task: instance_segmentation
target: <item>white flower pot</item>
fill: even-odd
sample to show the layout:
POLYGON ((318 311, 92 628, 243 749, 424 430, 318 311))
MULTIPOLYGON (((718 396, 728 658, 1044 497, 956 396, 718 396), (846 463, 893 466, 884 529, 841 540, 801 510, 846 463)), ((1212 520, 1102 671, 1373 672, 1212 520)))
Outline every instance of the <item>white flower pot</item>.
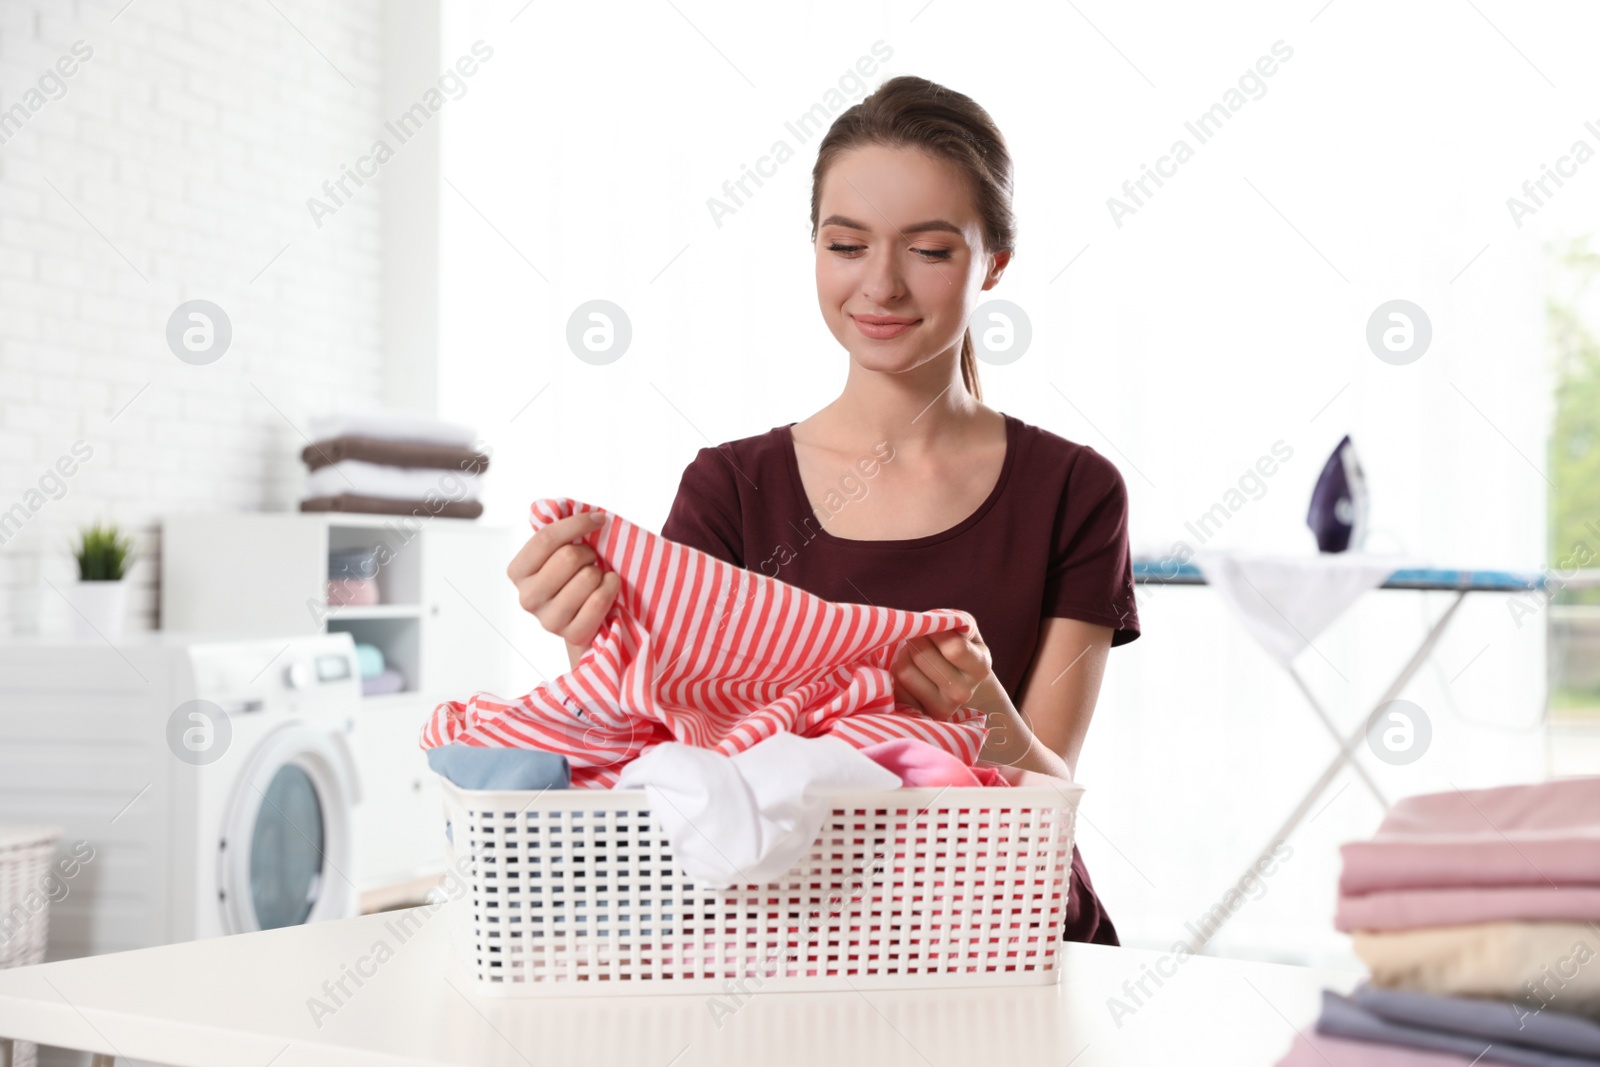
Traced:
POLYGON ((117 640, 122 634, 127 602, 127 584, 126 580, 110 581, 85 581, 78 578, 63 590, 71 606, 69 610, 72 631, 76 637, 117 640))

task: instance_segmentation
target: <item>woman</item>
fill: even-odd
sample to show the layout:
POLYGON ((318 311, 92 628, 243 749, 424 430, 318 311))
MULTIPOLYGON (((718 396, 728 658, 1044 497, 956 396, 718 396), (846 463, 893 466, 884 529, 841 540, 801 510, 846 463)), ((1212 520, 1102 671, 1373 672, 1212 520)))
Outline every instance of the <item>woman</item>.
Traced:
MULTIPOLYGON (((940 634, 907 642, 891 665, 898 698, 931 716, 948 717, 962 705, 985 711, 991 730, 981 758, 1070 779, 1094 709, 1109 648, 1138 637, 1123 479, 1111 463, 1094 451, 983 405, 968 322, 981 293, 997 285, 1014 247, 1010 154, 988 115, 971 99, 917 77, 895 77, 837 118, 821 145, 813 173, 811 220, 819 301, 830 330, 852 357, 840 397, 809 418, 699 452, 685 470, 662 536, 830 599, 910 610, 961 608, 976 618, 978 634, 940 634)), ((577 516, 542 529, 507 568, 525 608, 566 641, 574 664, 592 640, 617 593, 617 575, 599 572, 592 548, 568 543, 586 532, 577 516)), ((1108 944, 1119 943, 1075 849, 1066 938, 1108 944)))

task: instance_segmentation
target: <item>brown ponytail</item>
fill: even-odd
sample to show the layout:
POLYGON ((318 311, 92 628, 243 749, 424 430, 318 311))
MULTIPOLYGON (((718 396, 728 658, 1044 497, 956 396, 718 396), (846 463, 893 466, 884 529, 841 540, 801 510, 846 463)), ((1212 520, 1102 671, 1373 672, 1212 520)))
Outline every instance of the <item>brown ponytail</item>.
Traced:
MULTIPOLYGON (((819 220, 822 179, 834 161, 848 151, 871 145, 916 148, 957 165, 966 175, 982 225, 985 252, 1015 251, 1015 225, 1012 207, 1012 163, 1003 137, 985 110, 967 96, 920 77, 905 75, 889 79, 864 99, 838 115, 821 142, 814 168, 810 211, 811 241, 815 243, 819 220)), ((970 326, 963 335, 960 363, 963 384, 976 400, 982 400, 975 350, 970 326)))

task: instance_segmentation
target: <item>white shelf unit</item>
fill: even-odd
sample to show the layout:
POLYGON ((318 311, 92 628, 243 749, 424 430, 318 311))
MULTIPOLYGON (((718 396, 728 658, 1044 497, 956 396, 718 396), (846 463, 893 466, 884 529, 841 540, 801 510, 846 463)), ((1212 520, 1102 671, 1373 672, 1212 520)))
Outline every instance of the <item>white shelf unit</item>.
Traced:
POLYGON ((442 799, 416 738, 423 720, 439 702, 486 691, 509 696, 528 691, 525 664, 513 649, 520 609, 504 568, 526 536, 468 519, 285 512, 180 514, 165 519, 161 540, 161 622, 163 629, 267 637, 348 630, 355 642, 375 645, 406 680, 405 692, 362 698, 352 744, 363 795, 355 815, 357 869, 351 876, 366 895, 442 873, 441 821, 442 799), (379 605, 329 606, 326 598, 330 550, 380 547, 379 605))

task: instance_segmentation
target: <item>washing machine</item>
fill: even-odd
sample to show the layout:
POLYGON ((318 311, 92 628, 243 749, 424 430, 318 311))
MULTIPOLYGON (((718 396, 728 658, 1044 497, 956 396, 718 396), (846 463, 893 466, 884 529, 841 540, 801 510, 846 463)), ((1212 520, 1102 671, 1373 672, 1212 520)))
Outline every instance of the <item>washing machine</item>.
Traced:
POLYGON ((47 959, 59 959, 352 916, 360 909, 352 878, 353 810, 361 793, 348 739, 356 723, 360 686, 352 639, 345 633, 239 640, 154 631, 115 641, 26 638, 0 641, 0 821, 61 826, 60 853, 74 873, 53 886, 47 959))

